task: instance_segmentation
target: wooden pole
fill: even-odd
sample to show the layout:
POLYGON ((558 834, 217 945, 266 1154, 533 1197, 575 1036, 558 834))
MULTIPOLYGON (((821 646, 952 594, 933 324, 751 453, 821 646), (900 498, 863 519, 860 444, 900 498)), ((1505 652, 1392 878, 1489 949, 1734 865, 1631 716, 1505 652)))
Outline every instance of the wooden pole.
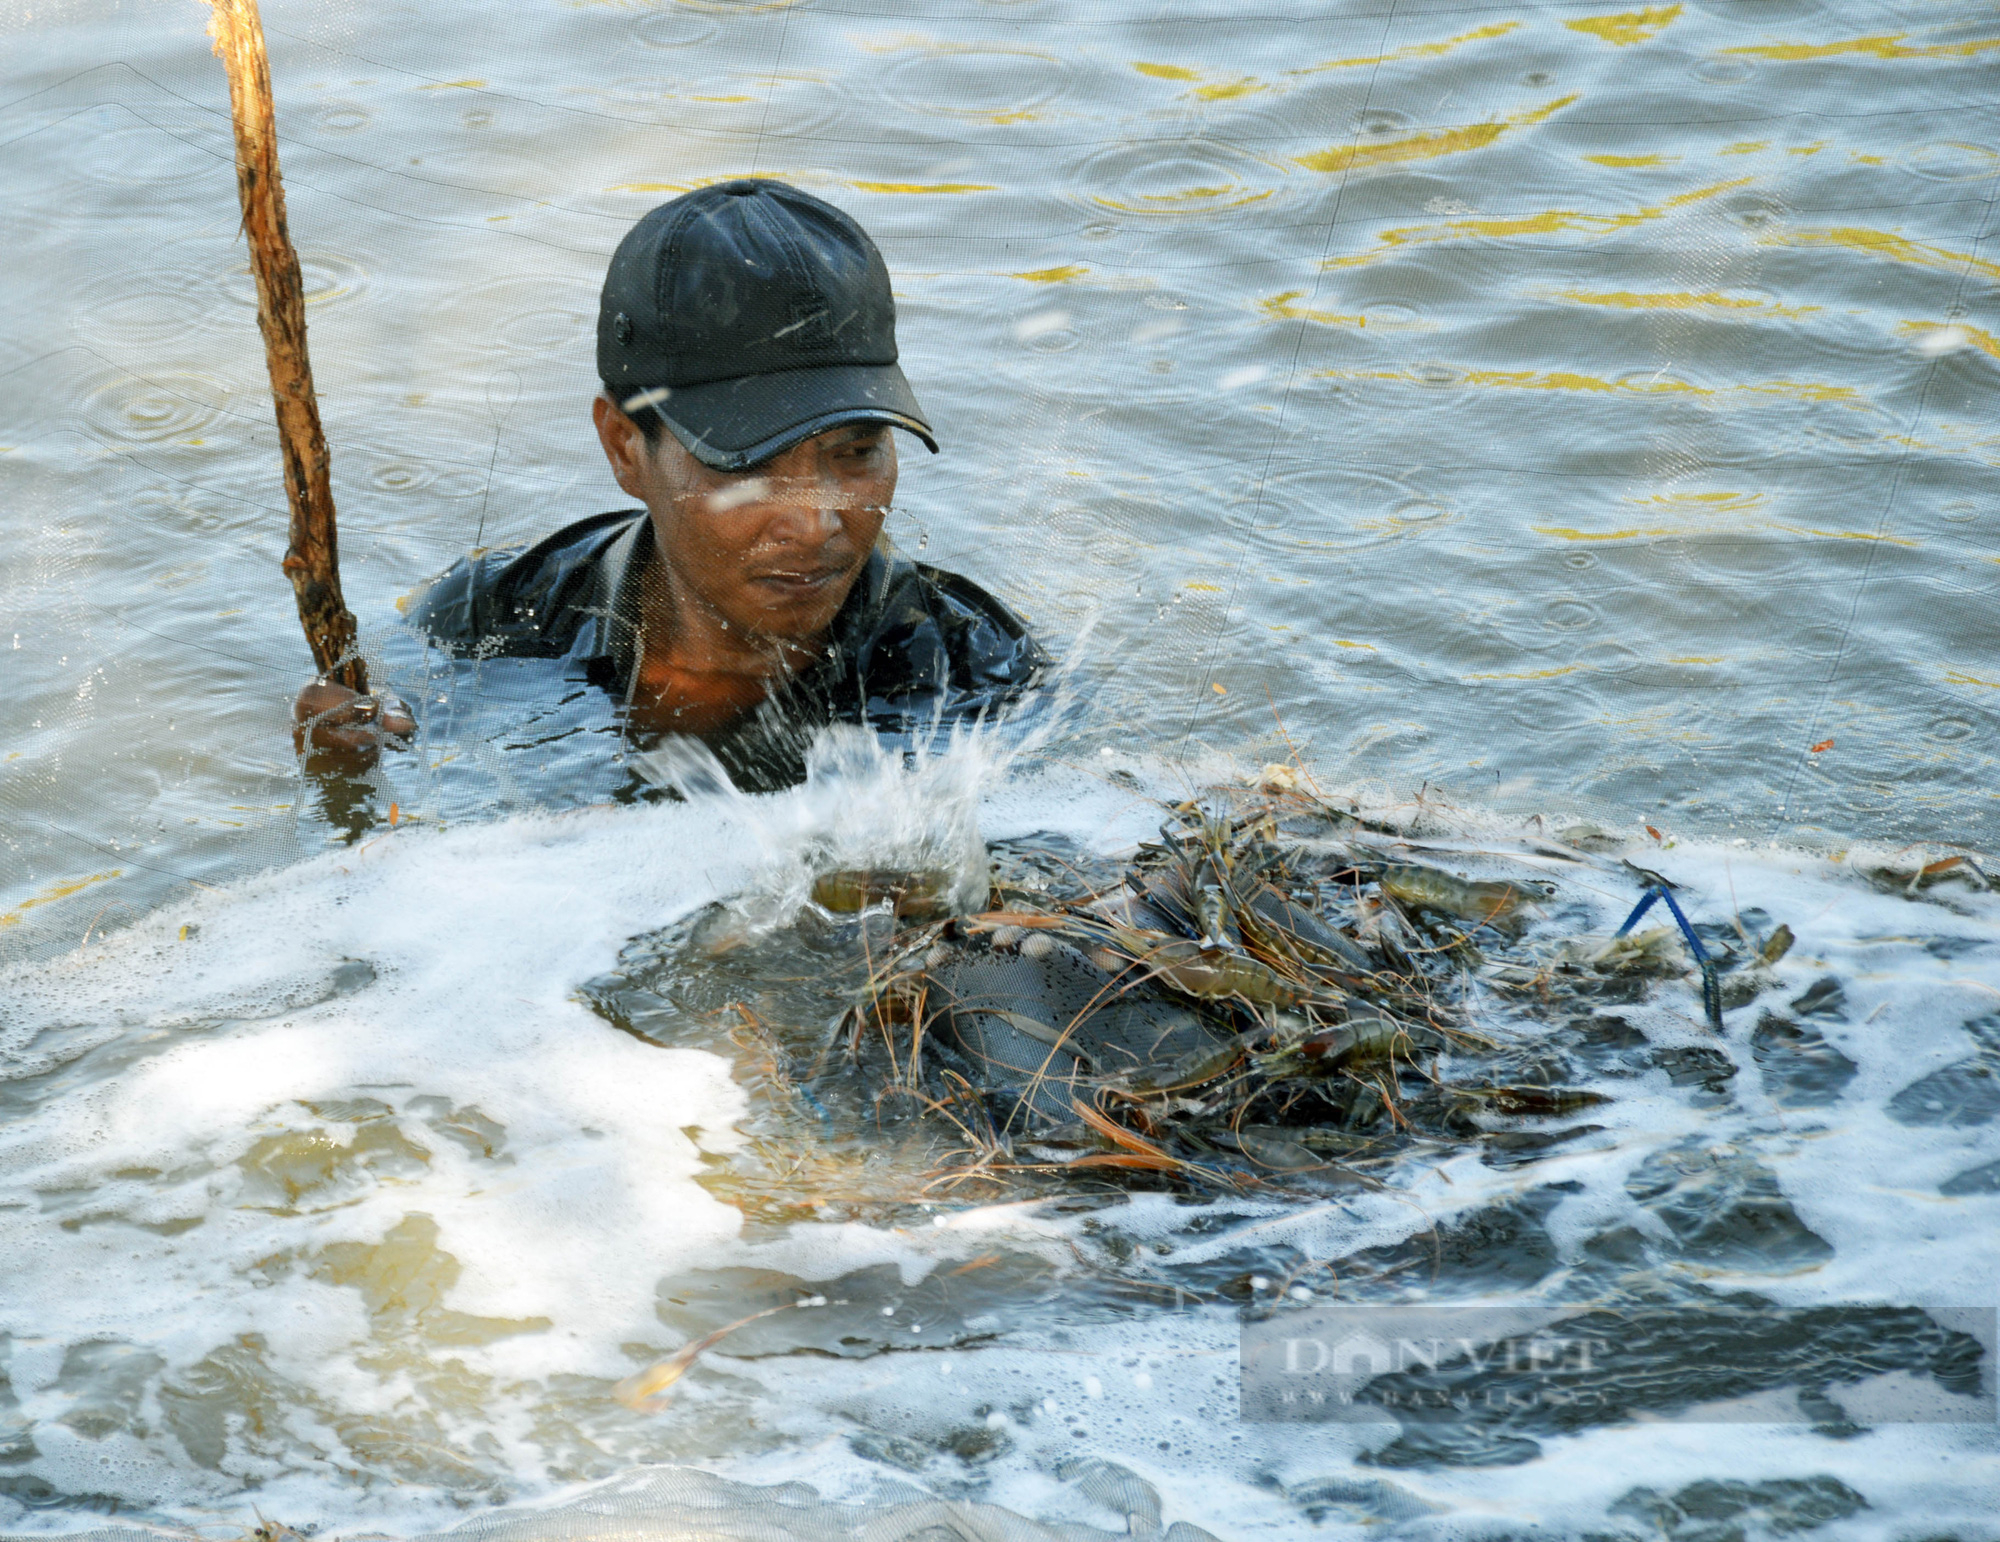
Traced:
POLYGON ((257 0, 210 0, 213 50, 225 64, 229 78, 239 194, 258 298, 258 315, 274 399, 290 513, 289 544, 282 566, 292 585, 302 626, 321 677, 365 694, 368 688, 365 664, 355 649, 356 623, 343 598, 338 571, 337 537, 328 452, 319 416, 307 348, 304 293, 300 265, 289 235, 279 166, 268 64, 257 0))

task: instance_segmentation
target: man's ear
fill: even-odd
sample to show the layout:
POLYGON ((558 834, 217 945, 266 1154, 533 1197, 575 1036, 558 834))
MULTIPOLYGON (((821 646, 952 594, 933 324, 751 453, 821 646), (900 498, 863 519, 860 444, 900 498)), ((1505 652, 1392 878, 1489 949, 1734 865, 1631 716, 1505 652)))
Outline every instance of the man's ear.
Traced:
POLYGON ((644 500, 643 470, 650 449, 643 433, 609 397, 600 392, 592 403, 593 419, 600 442, 618 484, 625 493, 644 500))

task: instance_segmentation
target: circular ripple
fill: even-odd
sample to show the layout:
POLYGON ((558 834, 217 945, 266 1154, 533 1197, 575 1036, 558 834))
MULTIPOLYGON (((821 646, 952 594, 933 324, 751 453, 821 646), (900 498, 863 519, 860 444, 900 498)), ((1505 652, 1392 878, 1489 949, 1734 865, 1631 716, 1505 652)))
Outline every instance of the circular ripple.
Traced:
POLYGON ((488 480, 484 474, 470 469, 459 469, 441 473, 427 486, 431 496, 449 498, 469 498, 483 495, 488 489, 488 480))
POLYGON ((159 443, 201 437, 225 416, 224 408, 231 393, 227 387, 209 377, 188 373, 156 375, 148 379, 127 376, 92 391, 84 406, 84 415, 89 425, 110 436, 134 443, 159 443))
POLYGON ((124 507, 140 518, 156 521, 180 529, 198 532, 210 532, 225 528, 229 521, 214 508, 206 505, 194 494, 183 488, 154 488, 141 491, 127 500, 124 507))
POLYGON ((316 128, 325 133, 338 134, 352 133, 366 127, 372 120, 372 115, 366 107, 352 102, 337 102, 323 105, 312 113, 312 120, 316 128))
POLYGON ((93 284, 76 296, 73 313, 79 330, 94 341, 115 345, 150 344, 181 337, 205 324, 210 311, 213 291, 212 275, 193 271, 147 271, 141 287, 125 277, 93 284))
POLYGON ((1583 570, 1598 566, 1599 559, 1592 553, 1579 551, 1566 554, 1562 559, 1563 565, 1574 570, 1583 570))
POLYGON ((1094 211, 1110 210, 1155 220, 1170 221, 1240 217, 1267 218, 1285 171, 1249 152, 1210 138, 1113 144, 1083 161, 1071 180, 1072 195, 1094 211))
POLYGON ((1831 625, 1819 625, 1803 629, 1789 640, 1789 651, 1815 657, 1828 658, 1843 654, 1849 637, 1845 630, 1831 625))
POLYGON ((1587 603, 1575 600, 1561 600, 1551 604, 1545 609, 1542 624, 1546 629, 1564 632, 1578 632, 1594 626, 1599 619, 1596 610, 1587 603))
POLYGON ((1065 92, 1071 84, 1069 67, 1055 56, 1028 49, 966 48, 914 54, 891 66, 884 79, 883 92, 893 103, 915 112, 996 121, 1029 114, 1065 92))
POLYGON ((2000 153, 1984 145, 1960 141, 1936 141, 1915 144, 1904 148, 1898 155, 1899 163, 1911 172, 1931 180, 1956 182, 1983 180, 2000 174, 2000 153))
MULTIPOLYGON (((1380 473, 1339 467, 1317 467, 1272 475, 1264 489, 1264 504, 1268 517, 1290 530, 1291 540, 1284 544, 1308 551, 1359 551, 1419 538, 1452 523, 1448 512, 1429 513, 1442 507, 1405 482, 1380 473), (1421 518, 1404 518, 1404 512, 1420 505, 1428 512, 1421 518)), ((1259 515, 1259 528, 1263 528, 1266 515, 1259 515)))
POLYGON ((1692 73, 1705 83, 1721 85, 1734 84, 1747 80, 1756 73, 1755 67, 1747 60, 1735 57, 1722 56, 1704 60, 1695 66, 1692 73))
POLYGON ((207 150, 219 151, 227 161, 233 158, 226 127, 220 135, 194 143, 146 123, 134 123, 122 117, 95 132, 80 136, 75 148, 82 149, 91 176, 117 185, 156 187, 162 184, 196 182, 216 175, 216 159, 207 150))
POLYGON ((692 46, 706 41, 717 33, 717 24, 701 15, 682 10, 657 12, 642 19, 633 29, 633 37, 644 46, 663 49, 692 46))
POLYGON ((1394 109, 1374 106, 1357 113, 1349 122, 1349 132, 1370 138, 1390 138, 1407 134, 1412 130, 1415 120, 1409 115, 1394 109))
POLYGON ((1933 722, 1925 731, 1926 737, 1945 743, 1957 743, 1972 738, 1976 732, 1975 726, 1966 720, 1946 717, 1933 722))
POLYGON ((390 461, 377 466, 371 471, 369 479, 372 486, 385 492, 398 493, 414 492, 429 486, 436 474, 430 468, 418 463, 399 461, 390 461))
POLYGON ((1346 392, 1351 392, 1362 408, 1392 412, 1443 411, 1463 401, 1470 393, 1463 372, 1441 361, 1425 361, 1388 374, 1388 378, 1364 376, 1340 382, 1346 392))
MULTIPOLYGON (((358 261, 336 254, 309 251, 298 254, 307 305, 312 305, 342 299, 361 292, 367 286, 368 272, 358 261)), ((238 305, 254 310, 257 304, 256 280, 248 263, 224 274, 219 283, 224 296, 238 305)))
POLYGON ((1747 230, 1760 232, 1767 231, 1785 224, 1786 212, 1784 205, 1760 193, 1750 193, 1729 200, 1723 207, 1725 217, 1747 230))
POLYGON ((446 339, 480 351, 543 353, 570 349, 588 351, 594 334, 599 294, 597 286, 569 278, 525 276, 498 280, 454 294, 438 314, 446 339))
POLYGON ((1247 532, 1261 532, 1282 529, 1293 523, 1298 511, 1296 502, 1284 496, 1283 489, 1275 485, 1239 498, 1226 505, 1223 511, 1223 522, 1231 529, 1247 532))
POLYGON ((1387 329, 1408 327, 1418 324, 1422 319, 1420 311, 1417 307, 1399 302, 1375 302, 1364 307, 1362 313, 1368 326, 1387 329))
MULTIPOLYGON (((806 75, 724 72, 688 79, 629 77, 602 83, 592 93, 605 112, 629 120, 663 126, 697 126, 706 131, 760 130, 765 138, 811 137, 830 127, 844 111, 845 97, 838 83, 806 75)), ((679 185, 686 178, 682 172, 646 180, 679 185)))

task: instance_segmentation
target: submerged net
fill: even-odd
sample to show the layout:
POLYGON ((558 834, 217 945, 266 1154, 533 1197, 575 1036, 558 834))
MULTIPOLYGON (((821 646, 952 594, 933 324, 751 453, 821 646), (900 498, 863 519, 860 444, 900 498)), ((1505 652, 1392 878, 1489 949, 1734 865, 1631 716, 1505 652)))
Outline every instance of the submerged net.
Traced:
POLYGON ((0 1521, 22 1531, 124 1509, 88 1535, 125 1542, 267 1496, 272 1520, 434 1531, 481 1504, 467 1542, 566 1537, 1204 1540, 1206 1487, 1227 1485, 1244 1527, 1444 1525, 1565 1494, 1596 1534, 1983 1517, 1976 1479, 1926 1510, 1924 1439, 1855 1434, 1833 1394, 1865 1374, 1970 1398, 1979 1356, 1907 1305, 1820 1339, 1804 1306, 1733 1359, 1688 1354, 1678 1313, 1733 1269, 1778 1295, 1817 1270, 1853 1295, 1914 1267, 1958 1290, 1991 1274, 1974 1226, 1938 1235, 1925 1207, 2000 1187, 1977 1128, 1995 1119, 1991 952, 1994 529, 1992 24, 1897 0, 1865 24, 1810 0, 1694 0, 1671 6, 1356 4, 1205 14, 1047 0, 265 6, 293 237, 300 248, 351 603, 373 676, 416 706, 420 740, 363 776, 306 775, 291 753, 289 701, 309 670, 281 573, 285 499, 236 206, 225 85, 194 0, 38 0, 0 15, 10 254, 0 352, 0 965, 0 1223, 53 1240, 23 1269, 33 1308, 0 1320, 0 1521), (1060 712, 912 762, 834 735, 800 801, 737 797, 694 750, 635 755, 606 696, 537 659, 448 659, 398 622, 399 604, 454 559, 623 505, 588 428, 597 286, 632 221, 692 186, 779 175, 855 213, 888 257, 905 367, 946 448, 935 461, 906 441, 891 541, 998 594, 1067 662, 1060 712), (1414 1434, 1379 1457, 1397 1479, 1230 1453, 1236 1320, 1317 1289, 1535 1291, 1562 1270, 1634 1323, 1676 1408, 1804 1388, 1819 1437, 1637 1468, 1554 1417, 1414 1434), (903 1366, 918 1343, 962 1351, 959 1404, 852 1391, 852 1362, 903 1366), (1674 845, 1701 896, 1612 937, 1674 845), (1106 1459, 1105 1384, 1122 1394, 1150 1477, 1106 1459), (623 1373, 668 1376, 676 1401, 651 1425, 619 1409, 623 1373), (674 787, 692 802, 619 825, 600 812, 674 787), (1868 1206, 1892 1162, 1925 1201, 1868 1206), (746 1487, 679 1461, 807 1481, 746 1487))

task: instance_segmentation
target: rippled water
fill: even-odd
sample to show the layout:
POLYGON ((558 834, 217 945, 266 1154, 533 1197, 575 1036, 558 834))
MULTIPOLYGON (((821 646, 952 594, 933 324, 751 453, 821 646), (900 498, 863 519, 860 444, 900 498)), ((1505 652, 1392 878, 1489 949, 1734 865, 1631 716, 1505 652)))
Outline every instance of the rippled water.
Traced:
MULTIPOLYGON (((1035 792, 987 810, 987 831, 1124 827, 1080 821, 1105 750, 1150 792, 1297 746, 1328 783, 1479 808, 1701 840, 1704 903, 1830 917, 1819 957, 1851 987, 1852 1151, 1836 1160, 1754 1094, 1719 1115, 1670 1080, 1634 1119, 1629 1166, 1700 1132, 1760 1153, 1836 1255, 1841 1288, 1909 1293, 1892 1245, 1905 1210, 1990 1229, 1992 1199, 1961 1187, 1991 1118, 1880 1123, 1902 1090, 1965 1060, 1976 992, 1914 942, 1971 920, 1865 909, 1852 875, 1796 890, 1776 840, 1825 851, 1917 841, 1994 845, 1995 339, 1998 13, 1969 1, 1698 0, 1655 7, 1375 5, 1184 15, 1028 0, 851 7, 740 3, 266 7, 286 176, 334 465, 347 589, 379 668, 419 701, 426 743, 366 785, 303 783, 290 756, 286 711, 307 664, 282 580, 283 496, 235 205, 222 80, 190 0, 35 1, 3 15, 9 307, 0 328, 0 653, 0 956, 23 961, 8 1073, 31 1142, 195 1097, 159 1043, 212 1044, 213 1065, 310 1051, 311 1075, 228 1071, 231 1094, 168 1121, 179 1156, 27 1173, 0 1458, 0 1500, 220 1506, 262 1481, 308 1516, 407 1520, 438 1497, 523 1494, 643 1457, 705 1457, 863 1493, 853 1453, 756 1467, 750 1452, 822 1449, 866 1397, 836 1364, 795 1396, 789 1369, 705 1429, 606 1433, 596 1389, 622 1341, 654 1343, 653 1289, 736 1224, 639 1110, 720 1132, 740 1105, 714 1049, 611 1044, 570 994, 625 944, 742 877, 741 852, 631 888, 627 864, 677 859, 672 811, 580 814, 578 826, 484 825, 525 809, 616 802, 632 783, 598 701, 561 698, 532 667, 445 671, 396 630, 394 601, 467 547, 516 541, 620 502, 587 426, 595 294, 610 248, 638 214, 692 184, 752 172, 785 176, 851 209, 880 240, 896 279, 905 362, 947 451, 906 453, 894 539, 1001 592, 1062 646, 1082 631, 1088 715, 1035 792), (601 1179, 604 1231, 685 1239, 681 1262, 571 1241, 616 1288, 559 1269, 509 1295, 503 1262, 563 1207, 482 1212, 482 1118, 581 1172, 599 1129, 634 1143, 601 1179), (389 1247, 464 1319, 574 1321, 593 1347, 565 1360, 544 1333, 479 1346, 481 1391, 449 1386, 456 1354, 353 1288, 339 1247, 389 1247), (304 927, 298 949, 237 940, 205 983, 159 952, 197 908, 270 902, 304 927), (386 839, 404 889, 376 933, 315 930, 365 841, 386 839), (484 946, 582 906, 492 979, 452 958, 464 935, 428 911, 490 890, 484 946), (117 1292, 58 1311, 52 1279, 121 1272, 134 1225, 147 1280, 196 1280, 212 1311, 117 1292), (303 1163, 345 1220, 247 1220, 285 1162, 303 1163), (343 959, 431 980, 414 1049, 343 959), (1828 1194, 1915 1139, 1938 1171, 1848 1202, 1828 1194), (573 1056, 577 1089, 537 1112, 518 1084, 573 1056), (340 1322, 309 1345, 254 1302, 340 1322), (492 1039, 456 1038, 454 980, 492 1039), (673 1181, 652 1201, 633 1175, 647 1161, 673 1181), (149 1184, 218 1196, 176 1209, 149 1184), (16 1418, 43 1456, 9 1459, 16 1418), (589 1077, 635 1089, 609 1110, 589 1077)), ((1652 1468, 1608 1487, 1588 1474, 1639 1446, 1561 1442, 1505 1482, 1438 1477, 1424 1515, 1524 1514, 1537 1487, 1579 1485, 1595 1517, 1629 1488, 1728 1477, 1729 1453, 1699 1432, 1645 1445, 1652 1468)), ((1946 1449, 1896 1431, 1847 1445, 1796 1432, 1744 1459, 1742 1482, 1843 1474, 1889 1535, 1915 1534, 1946 1449)), ((1181 1488, 1166 1518, 1276 1535, 1403 1501, 1293 1499, 1347 1457, 1287 1468, 1274 1445, 1202 1470, 1232 1498, 1181 1488)), ((912 1257, 859 1221, 839 1242, 782 1241, 768 1268, 810 1282, 912 1257)), ((1064 1515, 1043 1449, 1022 1435, 1011 1455, 959 1465, 1017 1509, 1064 1515)), ((1381 1218, 1300 1245, 1315 1257, 1395 1240, 1381 1218)), ((1990 1255, 1941 1271, 1990 1305, 1990 1255)), ((1232 1352, 1233 1319, 1212 1318, 1191 1364, 1232 1352)), ((1092 1352, 1146 1351, 1143 1313, 1092 1352)), ((1637 1205, 1606 1156, 1586 1187, 1637 1205)), ((1747 1020, 1728 1044, 1747 1081, 1758 1057, 1747 1020)), ((1174 1244, 1168 1218, 1124 1227, 1174 1244)))

